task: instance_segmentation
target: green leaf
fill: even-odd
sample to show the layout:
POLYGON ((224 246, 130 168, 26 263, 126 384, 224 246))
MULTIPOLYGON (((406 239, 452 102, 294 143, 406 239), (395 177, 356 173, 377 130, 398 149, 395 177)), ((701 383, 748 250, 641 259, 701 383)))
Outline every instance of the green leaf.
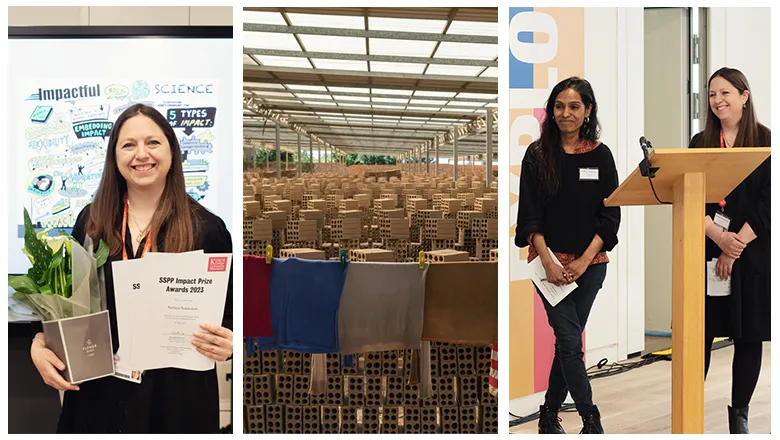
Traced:
POLYGON ((25 244, 25 248, 30 256, 33 263, 27 274, 31 279, 41 285, 47 284, 49 277, 48 272, 49 266, 53 256, 48 246, 43 242, 39 240, 32 223, 29 213, 25 207, 24 212, 25 236, 24 235, 25 244))
MULTIPOLYGON (((46 283, 50 283, 52 288, 52 293, 63 295, 64 292, 61 291, 59 284, 61 284, 58 279, 58 268, 64 264, 64 260, 60 251, 59 253, 55 254, 50 262, 48 270, 46 273, 46 283)), ((44 284, 42 281, 40 284, 44 284)))
POLYGON ((25 293, 39 293, 39 289, 37 284, 27 275, 23 275, 21 276, 9 276, 8 281, 9 287, 13 288, 16 292, 25 293))
POLYGON ((31 264, 34 264, 34 259, 31 254, 30 254, 26 248, 22 248, 22 250, 23 254, 27 256, 31 264))
POLYGON ((56 252, 58 253, 54 254, 49 266, 49 271, 53 271, 57 268, 64 265, 64 258, 62 254, 62 252, 56 252))
POLYGON ((100 268, 104 264, 105 264, 109 256, 109 252, 110 250, 108 245, 101 239, 99 242, 99 246, 95 255, 96 261, 96 268, 100 268))
POLYGON ((52 291, 51 285, 47 283, 48 284, 41 285, 40 288, 40 293, 45 294, 50 294, 54 293, 52 291))

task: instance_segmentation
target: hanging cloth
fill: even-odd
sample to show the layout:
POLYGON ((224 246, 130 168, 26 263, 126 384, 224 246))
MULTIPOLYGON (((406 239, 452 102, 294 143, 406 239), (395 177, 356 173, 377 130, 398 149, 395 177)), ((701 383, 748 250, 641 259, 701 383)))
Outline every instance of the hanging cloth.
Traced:
POLYGON ((283 349, 311 353, 330 353, 339 352, 338 322, 338 310, 348 265, 335 261, 326 261, 304 260, 293 258, 274 258, 270 284, 271 316, 273 331, 273 338, 259 338, 259 349, 283 349))
POLYGON ((243 291, 243 337, 273 336, 272 325, 270 294, 270 285, 273 264, 266 264, 265 257, 243 255, 244 280, 243 291))
POLYGON ((351 263, 348 270, 339 308, 339 345, 343 353, 352 353, 407 349, 420 349, 423 324, 423 312, 426 274, 428 270, 428 263, 421 269, 417 263, 351 263))
POLYGON ((496 262, 454 262, 432 264, 427 273, 426 280, 424 315, 423 340, 453 343, 474 344, 487 344, 497 342, 498 336, 498 270, 496 262))

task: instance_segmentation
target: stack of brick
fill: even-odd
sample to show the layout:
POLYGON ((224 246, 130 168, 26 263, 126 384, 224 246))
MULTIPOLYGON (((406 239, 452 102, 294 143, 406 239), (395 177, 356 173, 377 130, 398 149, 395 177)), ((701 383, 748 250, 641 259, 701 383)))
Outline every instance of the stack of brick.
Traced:
POLYGON ((476 233, 470 222, 472 218, 490 219, 497 218, 497 194, 494 189, 486 188, 481 178, 466 171, 458 182, 453 183, 450 177, 444 175, 433 177, 422 174, 401 174, 401 177, 378 178, 374 176, 323 174, 278 179, 258 173, 245 173, 244 190, 245 198, 243 232, 246 253, 263 254, 267 242, 273 245, 277 256, 280 249, 303 248, 328 249, 328 257, 337 257, 339 248, 356 249, 383 249, 393 251, 396 261, 416 261, 418 251, 452 249, 468 253, 472 259, 490 259, 490 249, 497 248, 495 227, 478 224, 476 233), (271 236, 268 240, 267 227, 253 222, 254 218, 271 221, 271 236), (425 222, 430 219, 455 220, 457 229, 453 237, 451 222, 425 222), (316 223, 314 240, 308 240, 313 232, 306 220, 316 223), (353 220, 358 220, 357 229, 353 220))
POLYGON ((251 357, 244 356, 244 389, 245 433, 254 433, 497 433, 497 399, 489 393, 490 347, 432 343, 431 369, 433 378, 433 397, 426 399, 419 398, 419 385, 411 385, 407 382, 411 374, 411 350, 377 352, 356 354, 355 367, 342 367, 344 357, 337 353, 327 354, 328 389, 325 395, 308 395, 310 356, 288 351, 257 352, 251 357))

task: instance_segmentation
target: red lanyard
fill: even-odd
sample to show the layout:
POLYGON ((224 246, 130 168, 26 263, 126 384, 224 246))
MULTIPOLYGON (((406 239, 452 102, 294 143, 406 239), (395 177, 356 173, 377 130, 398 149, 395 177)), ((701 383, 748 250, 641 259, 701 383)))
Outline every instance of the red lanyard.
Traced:
MULTIPOLYGON (((128 205, 128 201, 127 196, 125 196, 124 205, 124 209, 122 227, 122 248, 123 260, 128 260, 127 250, 126 249, 126 231, 127 227, 128 205)), ((148 233, 146 238, 146 242, 143 249, 141 255, 141 259, 151 248, 152 238, 152 234, 148 233)))
MULTIPOLYGON (((720 148, 725 148, 725 144, 723 131, 721 128, 720 133, 720 148)), ((720 209, 721 207, 721 212, 725 212, 724 211, 726 204, 725 198, 719 202, 720 209)))

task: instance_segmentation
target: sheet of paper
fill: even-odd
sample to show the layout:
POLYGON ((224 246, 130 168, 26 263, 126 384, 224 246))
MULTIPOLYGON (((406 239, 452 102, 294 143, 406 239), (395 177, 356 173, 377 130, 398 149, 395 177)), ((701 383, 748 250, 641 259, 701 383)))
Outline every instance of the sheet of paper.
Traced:
MULTIPOLYGON (((577 288, 577 284, 575 282, 561 286, 557 286, 546 281, 546 272, 539 256, 538 256, 528 264, 531 271, 531 279, 537 287, 540 292, 549 303, 554 307, 569 294, 577 288)), ((563 267, 552 251, 548 247, 548 252, 556 265, 563 267)))
POLYGON ((131 364, 132 358, 132 346, 134 339, 134 331, 140 321, 143 311, 139 312, 143 302, 143 297, 139 288, 141 283, 145 282, 144 277, 145 271, 149 264, 148 260, 142 259, 132 259, 134 260, 118 261, 112 262, 112 268, 117 325, 119 336, 119 351, 114 355, 115 365, 115 376, 122 379, 140 383, 143 370, 131 364))
POLYGON ((184 254, 161 254, 147 260, 142 272, 137 274, 135 284, 139 284, 144 303, 138 305, 138 311, 143 313, 142 325, 138 325, 134 332, 132 347, 132 364, 147 370, 170 367, 202 371, 214 368, 215 362, 197 351, 192 341, 202 322, 221 324, 225 305, 231 258, 231 254, 210 254, 188 253, 184 254))
POLYGON ((706 262, 707 284, 706 282, 707 290, 707 296, 719 297, 728 296, 731 294, 731 277, 729 276, 727 280, 722 280, 717 276, 716 267, 717 259, 706 262))
MULTIPOLYGON (((170 254, 162 252, 150 252, 152 251, 144 253, 144 258, 147 258, 160 256, 171 255, 170 254)), ((191 251, 178 254, 179 255, 187 255, 196 254, 200 255, 204 254, 204 252, 201 248, 200 250, 191 251)))

